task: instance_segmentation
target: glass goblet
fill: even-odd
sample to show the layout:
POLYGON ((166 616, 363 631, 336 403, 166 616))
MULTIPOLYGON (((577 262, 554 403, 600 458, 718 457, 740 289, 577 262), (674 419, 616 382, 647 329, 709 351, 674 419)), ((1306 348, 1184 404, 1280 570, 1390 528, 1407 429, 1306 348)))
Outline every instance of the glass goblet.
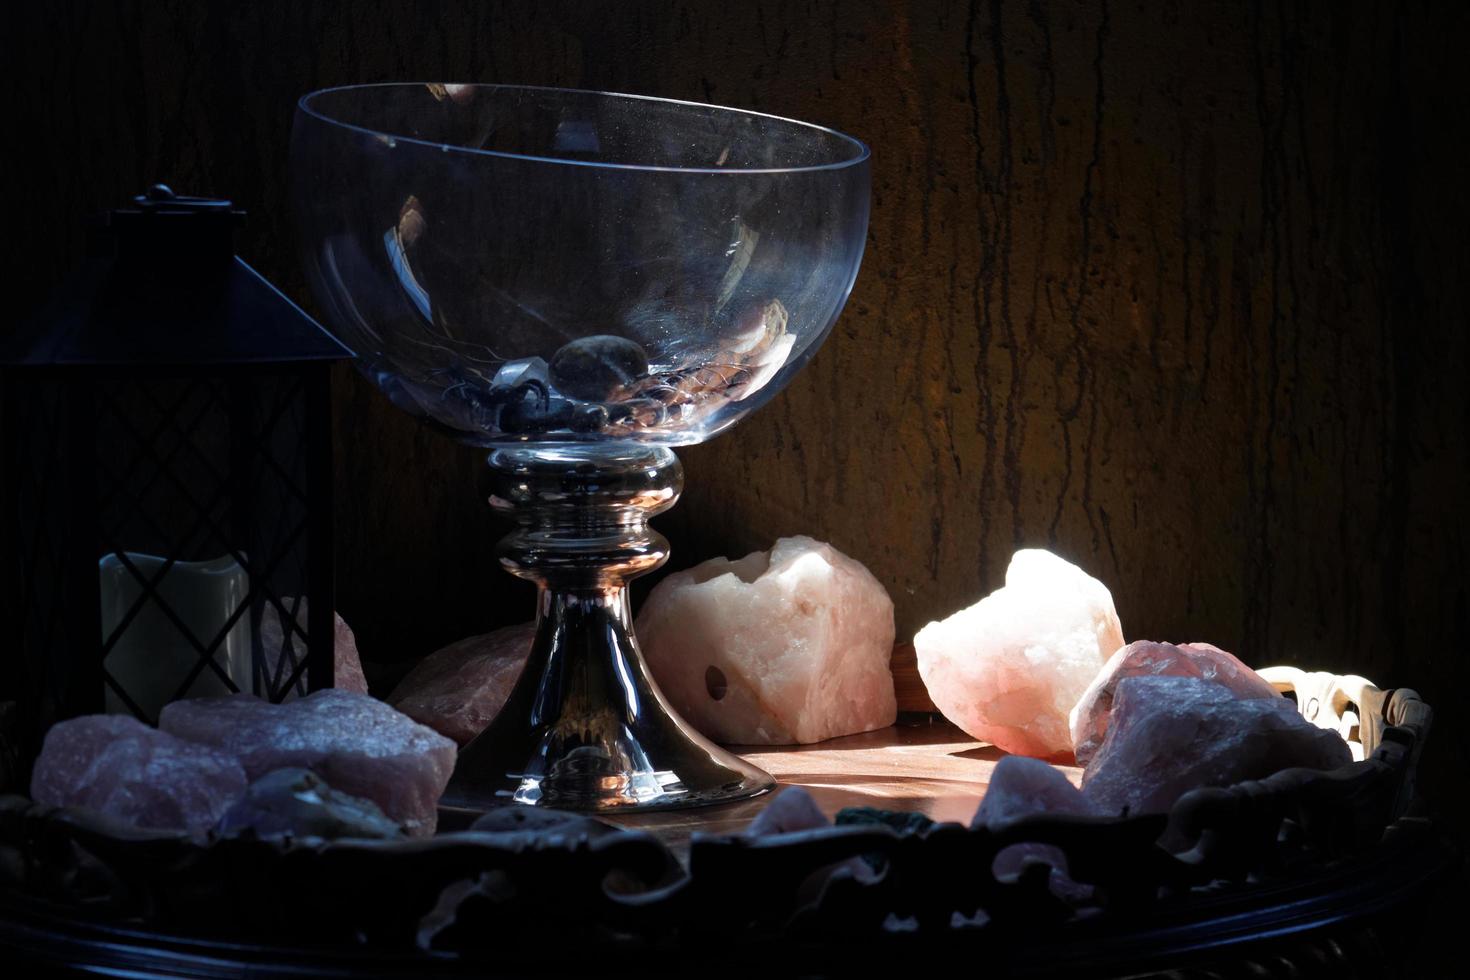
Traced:
POLYGON ((462 751, 444 803, 474 810, 512 802, 593 811, 627 811, 726 802, 766 791, 771 777, 698 735, 668 706, 642 660, 633 631, 626 583, 666 561, 667 542, 647 521, 674 504, 683 483, 672 447, 706 441, 768 402, 816 352, 846 302, 863 254, 869 207, 868 150, 861 142, 829 129, 750 111, 628 95, 496 85, 388 84, 327 89, 300 99, 292 139, 293 192, 309 282, 328 323, 357 354, 357 366, 399 407, 454 438, 490 450, 484 496, 519 525, 498 546, 504 568, 539 585, 536 635, 525 671, 496 720, 462 751))

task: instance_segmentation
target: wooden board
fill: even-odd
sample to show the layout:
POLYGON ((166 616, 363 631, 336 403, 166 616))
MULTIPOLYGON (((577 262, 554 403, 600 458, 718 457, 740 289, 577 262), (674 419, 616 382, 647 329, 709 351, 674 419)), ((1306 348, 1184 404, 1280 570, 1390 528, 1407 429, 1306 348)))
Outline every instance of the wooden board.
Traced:
MULTIPOLYGON (((776 792, 789 785, 807 788, 829 818, 846 806, 864 806, 921 812, 935 820, 968 823, 988 785, 992 771, 1004 753, 990 745, 972 739, 949 723, 930 715, 904 715, 897 726, 806 746, 735 748, 742 756, 771 773, 781 783, 776 792)), ((611 819, 622 827, 651 831, 682 856, 693 832, 738 833, 775 797, 775 793, 737 804, 667 813, 637 814, 611 819)), ((1080 768, 1061 767, 1075 783, 1080 781, 1080 768)))

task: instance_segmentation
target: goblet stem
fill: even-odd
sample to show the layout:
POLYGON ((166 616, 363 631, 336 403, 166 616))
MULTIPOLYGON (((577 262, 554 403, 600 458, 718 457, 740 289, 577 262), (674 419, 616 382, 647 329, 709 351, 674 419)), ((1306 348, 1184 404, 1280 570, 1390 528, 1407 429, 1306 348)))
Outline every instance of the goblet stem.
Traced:
POLYGON ((634 636, 627 582, 662 565, 668 555, 667 541, 647 524, 649 518, 673 505, 682 486, 682 468, 672 452, 661 447, 590 445, 498 449, 490 455, 489 503, 521 524, 499 544, 500 561, 512 573, 539 583, 537 629, 526 668, 503 709, 487 729, 462 750, 443 803, 448 806, 478 810, 515 803, 588 811, 621 812, 723 803, 757 795, 775 784, 769 775, 702 738, 669 707, 647 669, 634 636))

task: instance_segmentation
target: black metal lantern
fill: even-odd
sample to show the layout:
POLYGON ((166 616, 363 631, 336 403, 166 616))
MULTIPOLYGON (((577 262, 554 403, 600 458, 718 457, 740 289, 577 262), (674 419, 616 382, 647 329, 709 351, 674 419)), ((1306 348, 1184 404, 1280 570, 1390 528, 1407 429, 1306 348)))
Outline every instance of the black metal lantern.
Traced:
POLYGON ((47 727, 60 719, 105 710, 131 713, 152 724, 163 703, 182 697, 248 691, 274 700, 332 685, 333 648, 330 366, 351 353, 233 252, 233 230, 244 216, 225 200, 181 197, 160 186, 99 220, 86 263, 51 304, 0 347, 4 470, 0 493, 0 594, 7 637, 0 658, 0 718, 8 718, 22 773, 28 770, 47 727))

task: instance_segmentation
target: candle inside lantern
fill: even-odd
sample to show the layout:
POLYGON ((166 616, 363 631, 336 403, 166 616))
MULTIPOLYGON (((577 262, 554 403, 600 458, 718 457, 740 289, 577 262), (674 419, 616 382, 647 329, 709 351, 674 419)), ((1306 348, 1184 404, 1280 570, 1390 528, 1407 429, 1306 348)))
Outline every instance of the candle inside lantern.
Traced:
MULTIPOLYGON (((165 570, 166 559, 143 553, 106 554, 99 562, 102 634, 104 645, 123 627, 105 656, 104 669, 147 719, 155 722, 164 704, 181 697, 217 696, 232 693, 225 676, 240 690, 251 691, 251 627, 248 612, 230 620, 247 598, 250 583, 246 571, 230 555, 198 562, 175 562, 165 570), (199 647, 208 649, 229 625, 212 654, 213 666, 203 660, 199 647), (152 592, 145 599, 143 581, 154 582, 152 592), (135 605, 140 608, 127 620, 135 605)), ((129 713, 133 710, 111 684, 105 687, 105 709, 110 713, 129 713)))

